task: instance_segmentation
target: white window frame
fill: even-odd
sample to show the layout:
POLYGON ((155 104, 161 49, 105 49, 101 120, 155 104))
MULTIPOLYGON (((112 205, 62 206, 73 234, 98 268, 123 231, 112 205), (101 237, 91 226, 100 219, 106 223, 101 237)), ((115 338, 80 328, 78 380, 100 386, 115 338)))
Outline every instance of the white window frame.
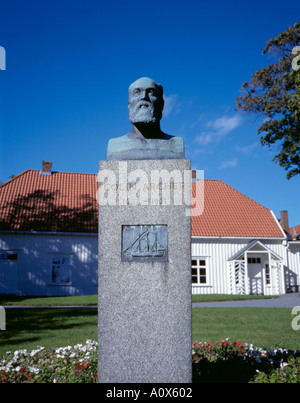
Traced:
POLYGON ((73 260, 73 255, 69 253, 49 253, 50 277, 50 285, 59 286, 72 286, 72 282, 73 260), (61 270, 61 267, 63 267, 62 272, 66 272, 59 275, 57 281, 54 280, 54 276, 55 274, 54 270, 61 270), (63 281, 63 276, 66 276, 68 281, 63 281))
POLYGON ((191 270, 192 282, 192 286, 205 286, 209 285, 208 278, 208 262, 209 260, 207 256, 203 257, 193 257, 192 255, 191 262, 191 270), (193 275, 193 269, 197 270, 196 278, 197 276, 197 282, 193 282, 193 278, 195 278, 195 275, 193 275), (201 274, 201 269, 205 269, 205 275, 201 274), (205 282, 200 282, 201 277, 202 278, 205 277, 205 282), (197 261, 197 265, 193 265, 193 261, 197 261), (201 264, 204 260, 205 264, 201 264))

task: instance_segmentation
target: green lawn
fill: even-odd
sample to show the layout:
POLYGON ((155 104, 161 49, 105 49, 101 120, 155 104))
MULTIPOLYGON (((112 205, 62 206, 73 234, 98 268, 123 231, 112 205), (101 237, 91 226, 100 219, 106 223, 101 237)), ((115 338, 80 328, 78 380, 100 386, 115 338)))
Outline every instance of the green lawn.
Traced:
POLYGON ((8 351, 14 351, 20 349, 34 349, 38 346, 49 347, 62 347, 81 343, 85 343, 87 339, 97 340, 97 309, 92 308, 86 309, 58 309, 6 309, 6 331, 0 331, 0 355, 8 351))
MULTIPOLYGON (((212 344, 229 337, 231 341, 248 342, 260 347, 270 347, 275 345, 292 349, 300 349, 300 331, 294 331, 291 326, 292 316, 291 309, 285 308, 193 308, 193 341, 204 341, 212 344)), ((33 349, 39 346, 61 347, 81 343, 85 343, 86 339, 97 340, 97 308, 66 309, 62 308, 50 309, 35 309, 31 310, 21 309, 6 309, 6 331, 0 331, 0 355, 10 350, 25 349, 33 349)), ((97 296, 90 296, 86 297, 64 297, 52 298, 0 297, 0 305, 14 304, 19 305, 34 305, 38 306, 45 305, 97 305, 97 296)))
MULTIPOLYGON (((248 342, 260 347, 270 347, 275 345, 292 349, 300 349, 300 331, 294 331, 291 327, 291 310, 284 308, 267 309, 259 308, 193 308, 193 341, 204 341, 212 344, 228 337, 233 341, 248 342)), ((27 349, 33 349, 38 346, 51 347, 60 347, 82 343, 89 339, 97 340, 97 309, 45 309, 23 310, 6 310, 7 331, 0 331, 0 355, 10 350, 27 349)))
POLYGON ((27 306, 55 306, 90 305, 97 305, 98 301, 97 300, 97 295, 79 296, 57 297, 31 297, 11 295, 0 295, 0 306, 7 305, 18 306, 16 305, 27 306))
MULTIPOLYGON (((84 305, 97 305, 97 295, 84 296, 64 297, 26 297, 11 295, 0 295, 0 306, 5 305, 42 306, 55 306, 84 305)), ((210 302, 215 301, 238 300, 260 299, 273 298, 278 298, 270 296, 248 295, 241 295, 212 294, 208 295, 192 295, 192 302, 210 302)))
POLYGON ((287 308, 193 308, 193 341, 201 341, 213 344, 226 338, 230 338, 231 341, 237 341, 250 343, 263 348, 268 348, 275 345, 284 348, 300 350, 300 331, 292 330, 291 323, 294 317, 291 313, 291 309, 287 308))
POLYGON ((192 302, 204 302, 225 301, 236 301, 241 300, 260 299, 268 299, 279 298, 276 296, 272 296, 252 295, 237 295, 217 294, 209 294, 207 295, 192 295, 192 302))

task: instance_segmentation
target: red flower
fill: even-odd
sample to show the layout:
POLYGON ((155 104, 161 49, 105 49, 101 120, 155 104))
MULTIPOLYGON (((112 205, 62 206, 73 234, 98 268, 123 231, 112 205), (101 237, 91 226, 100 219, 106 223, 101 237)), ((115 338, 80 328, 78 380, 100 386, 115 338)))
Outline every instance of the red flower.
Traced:
POLYGON ((77 367, 78 370, 82 370, 83 366, 80 364, 78 364, 77 367))

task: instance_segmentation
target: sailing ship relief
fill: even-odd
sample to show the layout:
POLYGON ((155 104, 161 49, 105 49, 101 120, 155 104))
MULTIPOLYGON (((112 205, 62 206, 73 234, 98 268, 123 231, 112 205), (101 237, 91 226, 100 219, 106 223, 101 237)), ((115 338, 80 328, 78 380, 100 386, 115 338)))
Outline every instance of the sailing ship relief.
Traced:
POLYGON ((125 261, 167 261, 167 225, 140 225, 138 226, 123 226, 122 233, 122 260, 125 261))

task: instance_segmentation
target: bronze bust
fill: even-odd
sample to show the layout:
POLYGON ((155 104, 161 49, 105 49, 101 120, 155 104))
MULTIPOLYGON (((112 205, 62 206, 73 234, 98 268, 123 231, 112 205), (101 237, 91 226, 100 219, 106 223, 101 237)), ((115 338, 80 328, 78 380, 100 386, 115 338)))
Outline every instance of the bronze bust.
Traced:
POLYGON ((123 136, 109 140, 107 151, 107 160, 166 159, 185 159, 183 138, 169 135, 162 132, 160 126, 160 122, 164 105, 163 94, 163 87, 152 79, 143 77, 131 84, 129 88, 129 97, 128 101, 129 119, 132 124, 132 131, 123 136))

